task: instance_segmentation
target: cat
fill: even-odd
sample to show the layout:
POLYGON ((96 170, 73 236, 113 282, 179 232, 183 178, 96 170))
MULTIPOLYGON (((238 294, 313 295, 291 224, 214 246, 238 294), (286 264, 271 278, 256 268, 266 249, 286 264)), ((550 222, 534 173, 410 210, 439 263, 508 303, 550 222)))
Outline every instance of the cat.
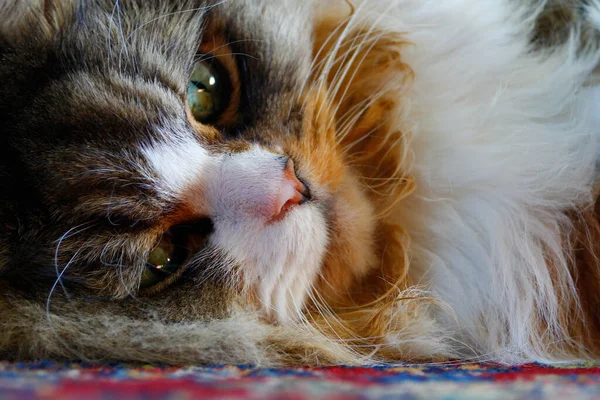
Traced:
POLYGON ((0 325, 0 357, 16 360, 42 358, 169 363, 251 363, 259 365, 388 363, 457 360, 497 361, 506 363, 596 360, 600 357, 600 228, 596 212, 600 102, 594 70, 599 64, 600 1, 536 0, 375 0, 318 2, 294 0, 3 0, 0 4, 0 133, 3 156, 0 165, 0 325))

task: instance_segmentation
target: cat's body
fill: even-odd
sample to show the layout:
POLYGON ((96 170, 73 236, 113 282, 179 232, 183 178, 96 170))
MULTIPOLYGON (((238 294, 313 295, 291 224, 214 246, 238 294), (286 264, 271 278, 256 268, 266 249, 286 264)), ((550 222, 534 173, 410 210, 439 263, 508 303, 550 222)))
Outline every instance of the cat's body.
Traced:
POLYGON ((12 358, 51 357, 158 362, 350 363, 479 358, 506 362, 599 359, 600 228, 595 214, 600 98, 594 91, 592 72, 598 64, 599 1, 423 0, 370 0, 353 4, 333 1, 325 7, 302 1, 205 0, 139 1, 5 1, 0 4, 0 128, 2 135, 0 234, 0 355, 12 358))

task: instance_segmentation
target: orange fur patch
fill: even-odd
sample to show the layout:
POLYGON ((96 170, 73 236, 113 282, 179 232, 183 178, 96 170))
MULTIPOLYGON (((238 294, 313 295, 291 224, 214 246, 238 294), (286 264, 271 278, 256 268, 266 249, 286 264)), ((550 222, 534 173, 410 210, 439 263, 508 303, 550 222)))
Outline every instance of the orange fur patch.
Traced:
POLYGON ((594 206, 575 212, 571 212, 569 216, 575 226, 565 245, 572 250, 571 271, 578 293, 579 301, 566 303, 561 322, 574 341, 572 352, 577 355, 600 355, 600 293, 599 289, 600 281, 600 198, 594 206))
POLYGON ((400 49, 407 44, 399 35, 390 33, 368 32, 358 27, 347 36, 341 36, 348 21, 325 20, 316 29, 315 64, 314 79, 327 89, 327 96, 336 107, 332 110, 335 128, 335 139, 342 152, 341 156, 345 165, 344 177, 337 194, 338 198, 347 203, 356 211, 353 217, 364 229, 353 229, 352 221, 344 221, 344 215, 337 215, 332 228, 332 240, 316 290, 318 302, 310 305, 310 317, 317 327, 330 336, 351 344, 360 354, 375 353, 382 357, 412 359, 418 356, 401 346, 385 346, 386 334, 400 331, 411 318, 410 313, 429 300, 414 296, 402 297, 402 293, 412 285, 408 277, 410 257, 409 239, 401 227, 389 222, 387 217, 394 206, 414 191, 414 180, 404 173, 406 145, 404 132, 396 130, 402 91, 408 88, 413 77, 412 70, 401 60, 400 49), (403 301, 402 310, 396 305, 403 301))

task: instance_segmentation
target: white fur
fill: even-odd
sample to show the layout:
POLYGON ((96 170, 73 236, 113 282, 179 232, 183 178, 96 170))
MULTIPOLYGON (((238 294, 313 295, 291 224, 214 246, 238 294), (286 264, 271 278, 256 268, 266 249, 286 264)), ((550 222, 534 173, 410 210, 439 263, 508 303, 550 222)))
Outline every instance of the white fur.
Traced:
POLYGON ((210 214, 218 218, 226 218, 235 219, 241 221, 249 219, 258 219, 264 223, 273 216, 274 204, 283 179, 284 157, 261 149, 257 145, 248 151, 224 156, 220 161, 218 176, 214 176, 208 187, 211 207, 210 214))
POLYGON ((154 173, 158 175, 161 191, 169 193, 171 197, 179 198, 203 177, 214 174, 214 170, 216 163, 215 158, 189 133, 174 126, 162 133, 162 140, 158 140, 150 145, 143 146, 140 150, 149 163, 154 173))
POLYGON ((282 221, 265 226, 259 223, 246 223, 242 230, 235 220, 222 220, 217 223, 211 242, 230 256, 241 269, 241 273, 247 288, 255 288, 268 314, 275 316, 279 322, 288 322, 299 317, 308 292, 317 274, 328 240, 323 216, 313 205, 308 204, 294 208, 282 221))
POLYGON ((362 2, 358 11, 378 21, 380 27, 406 33, 406 38, 415 45, 402 48, 403 58, 415 72, 415 80, 399 127, 410 135, 409 150, 414 161, 407 169, 416 177, 417 189, 414 195, 400 205, 395 214, 412 238, 412 262, 410 272, 414 280, 428 285, 432 294, 450 307, 450 312, 439 312, 434 317, 453 335, 456 349, 466 356, 478 356, 505 362, 562 359, 560 344, 567 337, 556 322, 560 304, 544 257, 550 255, 558 269, 557 285, 564 300, 575 297, 574 286, 567 269, 567 257, 562 247, 560 232, 570 227, 563 211, 590 202, 596 158, 596 135, 592 115, 600 110, 580 89, 599 60, 596 54, 576 56, 576 40, 545 54, 531 52, 527 42, 537 13, 513 0, 383 0, 362 2), (543 318, 550 323, 544 338, 533 328, 543 318), (546 345, 552 342, 559 344, 549 353, 546 345))

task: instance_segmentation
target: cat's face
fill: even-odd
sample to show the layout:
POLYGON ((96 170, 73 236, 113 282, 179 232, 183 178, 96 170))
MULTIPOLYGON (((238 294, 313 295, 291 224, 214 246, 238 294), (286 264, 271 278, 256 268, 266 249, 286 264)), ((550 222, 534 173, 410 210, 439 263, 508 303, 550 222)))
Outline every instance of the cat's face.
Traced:
POLYGON ((372 266, 375 255, 373 211, 357 175, 353 173, 336 132, 335 104, 325 81, 315 78, 312 4, 302 1, 115 1, 68 2, 9 2, 0 9, 7 16, 0 43, 0 102, 2 154, 2 257, 0 263, 2 279, 28 296, 42 300, 78 299, 109 304, 114 300, 130 312, 149 309, 170 320, 199 319, 225 313, 234 302, 259 310, 269 320, 284 322, 298 318, 320 276, 328 273, 344 287, 345 277, 359 275, 372 266))

